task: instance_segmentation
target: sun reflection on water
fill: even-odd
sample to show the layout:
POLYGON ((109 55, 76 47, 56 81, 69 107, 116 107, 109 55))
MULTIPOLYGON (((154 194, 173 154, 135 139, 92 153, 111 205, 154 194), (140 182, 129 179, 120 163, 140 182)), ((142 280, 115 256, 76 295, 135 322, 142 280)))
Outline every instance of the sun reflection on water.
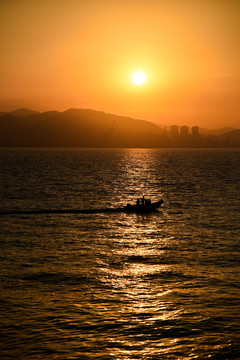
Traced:
POLYGON ((239 153, 220 152, 132 150, 100 150, 65 152, 60 156, 58 151, 34 151, 34 156, 29 159, 30 150, 23 157, 19 167, 19 150, 12 150, 9 162, 4 160, 5 166, 18 167, 20 172, 18 177, 12 172, 9 180, 12 184, 2 198, 2 206, 7 209, 36 207, 54 209, 70 209, 118 207, 145 195, 157 200, 163 196, 164 206, 156 213, 144 215, 118 213, 86 214, 60 214, 3 216, 1 229, 3 234, 1 265, 2 280, 1 301, 4 311, 1 326, 2 333, 1 346, 5 348, 7 357, 16 358, 24 356, 36 359, 147 359, 174 359, 239 358, 239 302, 237 297, 239 258, 239 247, 236 240, 239 233, 239 224, 237 215, 239 187, 239 153), (28 178, 29 171, 36 180, 35 185, 28 178), (232 158, 236 165, 232 171, 232 158))
MULTIPOLYGON (((109 341, 110 355, 117 359, 129 359, 134 357, 152 356, 156 356, 165 352, 169 340, 163 333, 171 331, 172 323, 181 315, 181 310, 174 305, 174 289, 171 284, 166 282, 166 278, 172 269, 171 263, 166 263, 166 254, 171 246, 171 238, 164 236, 159 225, 161 221, 158 216, 126 216, 124 220, 124 226, 118 226, 117 231, 113 231, 110 244, 108 244, 108 258, 99 263, 98 274, 102 283, 111 293, 112 305, 99 309, 104 319, 107 314, 119 326, 109 341), (117 304, 113 303, 117 299, 117 304)), ((172 339, 171 346, 176 346, 172 339)))
POLYGON ((122 179, 123 181, 121 185, 123 190, 122 195, 123 200, 129 201, 129 197, 131 197, 135 200, 139 197, 144 195, 152 198, 152 200, 159 200, 159 197, 162 197, 162 192, 161 185, 158 178, 156 176, 157 172, 155 170, 156 166, 161 170, 161 165, 156 158, 156 151, 152 149, 125 149, 125 157, 122 163, 122 179))

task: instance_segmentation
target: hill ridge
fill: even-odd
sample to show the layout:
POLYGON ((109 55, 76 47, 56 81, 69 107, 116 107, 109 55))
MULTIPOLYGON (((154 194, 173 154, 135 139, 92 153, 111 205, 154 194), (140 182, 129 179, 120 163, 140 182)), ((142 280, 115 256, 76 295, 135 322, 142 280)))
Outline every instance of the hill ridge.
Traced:
POLYGON ((218 135, 211 131, 202 135, 200 134, 195 138, 191 133, 184 136, 180 134, 176 137, 172 137, 170 132, 149 121, 109 113, 90 109, 85 109, 71 108, 64 111, 59 111, 53 110, 42 112, 22 108, 9 112, 4 112, 0 113, 0 147, 110 147, 148 147, 152 148, 163 147, 240 147, 240 133, 239 129, 227 128, 228 132, 224 133, 219 130, 218 135))

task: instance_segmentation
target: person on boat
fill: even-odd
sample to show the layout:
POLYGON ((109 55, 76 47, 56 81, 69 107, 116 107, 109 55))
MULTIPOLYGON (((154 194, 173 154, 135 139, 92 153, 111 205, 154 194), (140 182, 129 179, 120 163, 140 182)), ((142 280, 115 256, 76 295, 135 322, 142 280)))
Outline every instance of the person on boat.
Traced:
POLYGON ((150 207, 151 205, 151 200, 149 199, 145 199, 145 207, 150 207))
POLYGON ((143 196, 141 200, 143 207, 145 204, 145 197, 143 196))
POLYGON ((138 197, 136 205, 139 206, 140 204, 140 199, 138 197))

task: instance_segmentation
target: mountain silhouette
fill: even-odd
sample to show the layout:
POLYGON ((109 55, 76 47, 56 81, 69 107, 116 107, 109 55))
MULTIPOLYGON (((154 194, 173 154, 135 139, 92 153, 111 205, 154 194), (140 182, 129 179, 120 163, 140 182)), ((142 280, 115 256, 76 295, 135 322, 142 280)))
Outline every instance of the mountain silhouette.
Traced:
POLYGON ((240 148, 240 129, 236 129, 228 133, 222 134, 219 137, 220 142, 224 144, 225 144, 226 147, 230 146, 233 147, 240 148))
POLYGON ((4 114, 0 118, 0 146, 33 147, 147 147, 152 146, 152 142, 154 137, 162 132, 161 128, 148 121, 129 118, 87 109, 70 109, 64 112, 50 111, 42 113, 36 113, 26 109, 23 109, 4 114))
POLYGON ((106 113, 104 112, 87 109, 70 109, 63 112, 55 111, 49 111, 41 113, 32 110, 24 109, 19 109, 8 113, 0 112, 0 147, 65 147, 69 148, 94 147, 103 147, 108 148, 119 147, 123 148, 130 147, 140 148, 175 147, 240 147, 240 130, 229 128, 206 132, 196 138, 190 134, 186 136, 179 134, 174 140, 168 131, 148 121, 135 119, 106 113))
POLYGON ((17 117, 32 115, 39 114, 39 112, 32 110, 30 110, 25 108, 21 108, 10 112, 8 113, 10 114, 17 117))

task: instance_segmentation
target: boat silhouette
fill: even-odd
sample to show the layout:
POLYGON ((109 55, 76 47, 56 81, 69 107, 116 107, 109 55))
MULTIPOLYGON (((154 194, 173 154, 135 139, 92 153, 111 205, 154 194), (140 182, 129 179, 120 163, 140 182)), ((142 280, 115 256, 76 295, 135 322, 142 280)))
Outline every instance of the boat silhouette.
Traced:
POLYGON ((124 207, 124 211, 128 212, 143 213, 150 213, 157 210, 163 203, 163 200, 160 200, 156 202, 145 201, 145 202, 141 204, 139 203, 132 205, 133 204, 128 204, 124 207))

